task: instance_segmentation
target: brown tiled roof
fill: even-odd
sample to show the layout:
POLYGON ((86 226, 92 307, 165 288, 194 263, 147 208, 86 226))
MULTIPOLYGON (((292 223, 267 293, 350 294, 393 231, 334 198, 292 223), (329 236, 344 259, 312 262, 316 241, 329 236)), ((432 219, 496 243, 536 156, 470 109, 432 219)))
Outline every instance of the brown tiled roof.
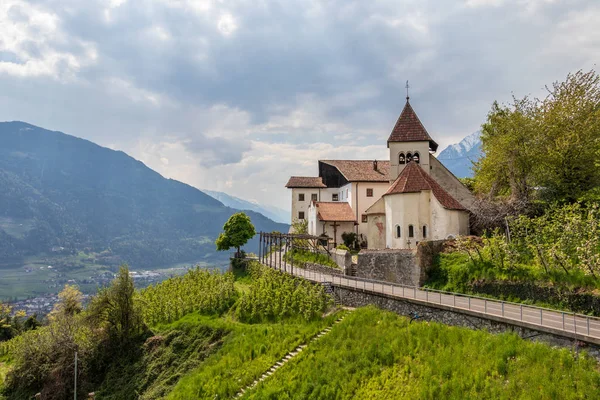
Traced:
POLYGON ((292 176, 289 180, 285 187, 290 188, 325 188, 326 186, 322 181, 322 177, 302 177, 292 176))
POLYGON ((347 202, 316 202, 314 203, 317 208, 317 215, 318 219, 322 221, 349 222, 356 222, 356 219, 353 210, 347 202))
POLYGON ((438 145, 430 136, 413 109, 408 100, 405 105, 388 139, 388 147, 390 142, 399 142, 422 141, 429 141, 431 150, 436 152, 438 145))
POLYGON ((389 182, 389 171, 390 165, 389 161, 377 161, 377 169, 374 169, 374 160, 319 160, 319 162, 328 164, 337 168, 344 177, 350 182, 389 182))
POLYGON ((462 205, 447 192, 428 174, 415 162, 409 162, 392 185, 384 195, 419 192, 425 190, 431 190, 435 197, 445 209, 460 210, 467 210, 462 205))

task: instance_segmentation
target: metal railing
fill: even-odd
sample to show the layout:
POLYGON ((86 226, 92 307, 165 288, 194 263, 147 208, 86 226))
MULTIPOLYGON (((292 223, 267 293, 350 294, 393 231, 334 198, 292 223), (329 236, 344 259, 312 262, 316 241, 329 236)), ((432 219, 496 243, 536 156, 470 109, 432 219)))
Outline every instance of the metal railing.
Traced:
POLYGON ((467 310, 479 314, 483 317, 488 316, 499 317, 509 321, 515 321, 596 339, 600 339, 600 318, 574 313, 500 300, 493 300, 483 297, 400 284, 358 277, 328 274, 296 267, 293 270, 285 265, 280 265, 281 269, 296 276, 317 282, 330 282, 336 286, 388 295, 395 297, 416 300, 435 306, 440 305, 459 310, 467 310))

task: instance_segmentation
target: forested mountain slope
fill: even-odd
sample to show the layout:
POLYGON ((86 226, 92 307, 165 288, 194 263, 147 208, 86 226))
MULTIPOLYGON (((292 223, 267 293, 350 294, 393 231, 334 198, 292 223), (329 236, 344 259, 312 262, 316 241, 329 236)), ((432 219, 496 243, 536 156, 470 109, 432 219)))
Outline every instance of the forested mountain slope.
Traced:
MULTIPOLYGON (((214 241, 228 217, 235 211, 197 189, 177 181, 166 178, 124 153, 99 146, 91 142, 58 132, 50 131, 22 122, 0 122, 0 224, 0 260, 17 259, 24 256, 56 251, 67 252, 85 251, 101 254, 101 261, 111 264, 126 262, 133 266, 145 267, 187 261, 211 254, 216 257, 214 241)), ((287 230, 287 225, 275 223, 259 213, 248 212, 258 231, 287 230)))

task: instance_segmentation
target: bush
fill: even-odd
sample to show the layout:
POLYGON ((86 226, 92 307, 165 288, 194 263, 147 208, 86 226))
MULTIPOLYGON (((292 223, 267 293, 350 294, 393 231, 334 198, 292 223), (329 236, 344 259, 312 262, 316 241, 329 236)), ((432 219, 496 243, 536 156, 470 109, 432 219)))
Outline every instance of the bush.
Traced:
POLYGON ((195 311, 207 314, 219 314, 228 310, 235 300, 236 294, 234 283, 234 275, 230 273, 224 274, 216 270, 210 271, 198 268, 188 271, 185 275, 171 278, 160 283, 142 290, 136 295, 142 306, 142 313, 144 321, 150 325, 173 321, 180 318, 184 315, 195 311))
POLYGON ((337 246, 337 249, 342 250, 350 251, 350 249, 345 244, 341 244, 337 246))
POLYGON ((284 256, 284 261, 289 262, 293 262, 293 266, 305 267, 307 263, 317 264, 333 268, 340 268, 327 254, 315 253, 308 251, 297 249, 292 250, 294 251, 287 252, 284 256))
POLYGON ((355 232, 343 232, 341 236, 345 246, 350 249, 358 249, 359 247, 357 236, 355 232))
POLYGON ((297 278, 290 275, 264 266, 254 261, 250 265, 250 271, 253 281, 249 292, 243 294, 238 300, 235 306, 235 317, 244 322, 276 321, 288 318, 300 317, 308 321, 319 317, 326 309, 330 303, 330 297, 325 294, 323 286, 313 284, 303 279, 297 278))

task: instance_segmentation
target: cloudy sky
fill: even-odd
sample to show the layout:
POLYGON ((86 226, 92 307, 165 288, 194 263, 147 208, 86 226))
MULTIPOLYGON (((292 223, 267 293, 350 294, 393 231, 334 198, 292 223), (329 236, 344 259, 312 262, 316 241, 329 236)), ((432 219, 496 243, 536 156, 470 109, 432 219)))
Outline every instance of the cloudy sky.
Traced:
POLYGON ((442 148, 477 130, 494 100, 507 101, 513 95, 541 94, 544 85, 564 78, 569 71, 595 69, 600 49, 600 1, 594 0, 413 0, 320 0, 238 0, 0 0, 0 121, 20 120, 94 141, 98 144, 125 151, 165 176, 202 188, 218 190, 259 202, 289 208, 290 196, 283 187, 290 175, 316 175, 318 158, 386 159, 385 141, 405 101, 405 81, 411 81, 411 102, 427 128, 442 148))

